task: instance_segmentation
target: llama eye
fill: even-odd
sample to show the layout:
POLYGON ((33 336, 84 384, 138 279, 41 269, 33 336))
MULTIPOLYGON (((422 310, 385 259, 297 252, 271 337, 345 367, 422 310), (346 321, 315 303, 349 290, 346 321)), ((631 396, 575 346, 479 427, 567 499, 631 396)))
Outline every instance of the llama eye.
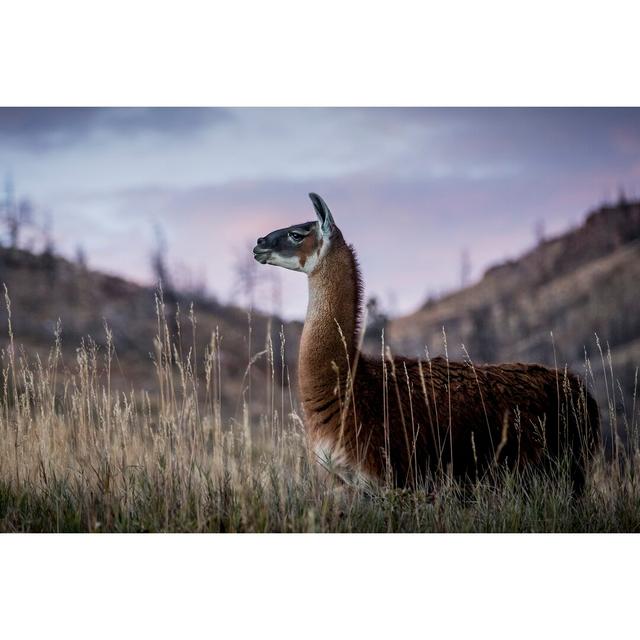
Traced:
POLYGON ((289 232, 288 235, 290 239, 294 242, 300 242, 303 238, 304 236, 295 232, 289 232))

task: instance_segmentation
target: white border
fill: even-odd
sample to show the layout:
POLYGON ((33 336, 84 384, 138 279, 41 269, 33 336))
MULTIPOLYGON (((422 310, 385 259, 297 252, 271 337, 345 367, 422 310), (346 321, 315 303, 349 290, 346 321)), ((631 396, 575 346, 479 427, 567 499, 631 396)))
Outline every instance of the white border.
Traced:
POLYGON ((578 536, 512 535, 349 535, 97 535, 5 536, 2 540, 2 579, 0 583, 4 637, 91 638, 138 637, 192 638, 203 631, 207 636, 249 638, 398 638, 421 637, 450 638, 621 638, 637 627, 637 589, 633 588, 640 573, 638 538, 626 535, 578 536))
POLYGON ((640 7, 627 0, 581 0, 518 2, 511 0, 455 0, 450 2, 335 0, 237 0, 231 2, 120 0, 97 4, 79 0, 4 2, 0 16, 0 102, 7 105, 274 105, 390 105, 478 106, 487 105, 602 105, 634 106, 640 103, 637 76, 637 29, 640 7))

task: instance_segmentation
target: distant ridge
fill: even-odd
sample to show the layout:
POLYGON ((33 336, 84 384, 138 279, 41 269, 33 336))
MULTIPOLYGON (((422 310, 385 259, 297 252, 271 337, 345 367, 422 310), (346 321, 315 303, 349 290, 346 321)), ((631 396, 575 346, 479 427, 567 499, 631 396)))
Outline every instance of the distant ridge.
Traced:
MULTIPOLYGON (((91 338, 99 348, 101 358, 105 351, 105 322, 110 326, 117 355, 117 365, 112 368, 115 388, 128 392, 132 386, 153 391, 157 383, 151 355, 157 330, 155 288, 141 286, 116 276, 90 270, 64 258, 50 254, 35 254, 24 250, 0 247, 0 286, 5 282, 11 301, 11 321, 16 344, 29 356, 39 355, 45 359, 54 343, 54 335, 58 319, 61 325, 64 366, 72 370, 76 364, 76 350, 83 339, 91 338)), ((213 333, 218 327, 224 363, 223 401, 230 408, 235 408, 241 395, 242 382, 250 356, 248 317, 246 309, 220 303, 209 298, 174 292, 165 294, 166 316, 173 331, 177 333, 176 314, 180 307, 184 349, 188 352, 193 345, 192 329, 187 316, 192 301, 197 320, 196 333, 196 349, 198 360, 202 360, 213 333)), ((268 330, 274 342, 274 359, 279 360, 279 342, 280 320, 256 312, 251 315, 251 356, 264 349, 268 330)), ((299 323, 284 323, 287 345, 286 364, 291 370, 290 378, 295 382, 296 348, 300 332, 299 323)), ((0 315, 0 349, 6 347, 8 340, 7 312, 3 300, 0 315)), ((258 401, 265 394, 262 374, 259 383, 252 388, 252 397, 258 401)), ((266 358, 260 358, 253 367, 257 372, 266 369, 266 358)))

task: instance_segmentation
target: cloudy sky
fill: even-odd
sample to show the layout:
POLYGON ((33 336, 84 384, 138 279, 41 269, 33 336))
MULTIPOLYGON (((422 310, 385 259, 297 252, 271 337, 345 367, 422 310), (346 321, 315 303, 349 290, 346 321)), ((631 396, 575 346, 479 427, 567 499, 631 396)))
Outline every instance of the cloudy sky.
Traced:
MULTIPOLYGON (((579 223, 590 209, 624 189, 628 195, 640 195, 640 109, 24 109, 0 109, 0 173, 11 178, 18 197, 30 197, 39 216, 51 215, 57 249, 69 257, 82 244, 90 266, 150 283, 149 257, 158 225, 165 231, 171 264, 178 275, 188 273, 205 275, 208 289, 222 300, 242 300, 234 275, 258 236, 280 227, 314 218, 307 192, 316 191, 326 199, 342 232, 358 251, 368 294, 376 294, 395 314, 413 310, 428 296, 460 286, 462 254, 467 251, 473 280, 490 265, 528 250, 535 242, 535 228, 551 236, 579 223)), ((260 280, 256 303, 268 309, 273 303, 272 289, 282 290, 281 311, 288 317, 303 317, 306 306, 305 275, 255 265, 260 280)))

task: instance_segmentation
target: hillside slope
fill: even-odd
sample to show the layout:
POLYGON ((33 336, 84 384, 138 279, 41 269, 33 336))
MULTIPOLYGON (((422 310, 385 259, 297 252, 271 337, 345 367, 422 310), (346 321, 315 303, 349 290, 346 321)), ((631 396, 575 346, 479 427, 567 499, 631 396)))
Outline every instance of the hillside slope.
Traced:
MULTIPOLYGON (((105 322, 112 332, 118 362, 112 369, 114 387, 127 392, 133 387, 153 391, 157 383, 151 355, 154 350, 154 338, 158 329, 154 289, 136 285, 121 278, 85 269, 62 258, 49 255, 37 255, 21 250, 0 248, 0 283, 6 284, 11 303, 11 320, 15 341, 29 355, 38 354, 45 359, 54 342, 55 329, 59 318, 62 330, 62 347, 65 367, 73 372, 76 361, 76 350, 90 335, 104 355, 106 345, 105 322)), ((223 405, 232 413, 241 397, 242 383, 249 358, 264 349, 268 330, 273 340, 277 380, 280 369, 279 358, 281 321, 257 313, 252 315, 250 332, 247 312, 239 308, 220 304, 210 299, 195 299, 194 304, 196 319, 196 352, 201 362, 212 335, 217 329, 221 338, 221 356, 223 363, 223 405)), ((193 346, 192 326, 188 318, 191 299, 177 294, 165 295, 166 317, 175 339, 177 333, 176 310, 180 308, 182 340, 184 354, 193 346)), ((296 348, 300 332, 300 324, 288 323, 284 327, 287 348, 286 359, 291 379, 295 382, 296 348)), ((259 380, 252 387, 253 400, 264 401, 266 360, 258 358, 253 368, 259 380)), ((7 311, 0 312, 0 349, 8 343, 7 311)))
MULTIPOLYGON (((627 401, 631 401, 634 388, 635 367, 640 364, 640 202, 622 202, 617 205, 604 207, 590 214, 582 226, 563 235, 546 241, 519 259, 489 269, 477 284, 427 304, 413 314, 392 320, 387 329, 389 342, 394 350, 423 356, 426 344, 432 356, 444 351, 442 330, 446 330, 448 354, 453 359, 464 358, 463 343, 474 362, 526 361, 569 366, 579 373, 584 371, 586 348, 596 379, 597 393, 601 402, 607 402, 601 361, 595 338, 596 333, 606 352, 607 344, 611 350, 614 378, 619 379, 627 401)), ((621 405, 622 396, 615 400, 621 405)))

